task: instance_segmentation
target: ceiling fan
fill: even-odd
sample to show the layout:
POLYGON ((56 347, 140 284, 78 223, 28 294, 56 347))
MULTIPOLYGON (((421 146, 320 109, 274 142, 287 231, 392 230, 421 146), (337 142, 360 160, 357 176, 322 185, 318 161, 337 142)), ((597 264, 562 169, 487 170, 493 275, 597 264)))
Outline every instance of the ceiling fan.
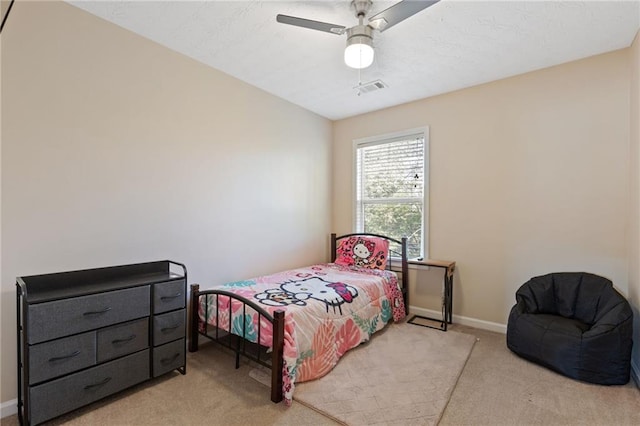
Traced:
POLYGON ((279 14, 277 16, 277 22, 316 30, 338 35, 347 34, 347 46, 344 53, 344 57, 346 65, 353 68, 361 69, 370 66, 374 60, 373 39, 373 30, 384 31, 439 1, 417 0, 404 0, 397 3, 383 11, 368 18, 368 24, 364 25, 364 19, 371 8, 372 0, 352 0, 351 4, 360 23, 350 28, 339 25, 279 14))

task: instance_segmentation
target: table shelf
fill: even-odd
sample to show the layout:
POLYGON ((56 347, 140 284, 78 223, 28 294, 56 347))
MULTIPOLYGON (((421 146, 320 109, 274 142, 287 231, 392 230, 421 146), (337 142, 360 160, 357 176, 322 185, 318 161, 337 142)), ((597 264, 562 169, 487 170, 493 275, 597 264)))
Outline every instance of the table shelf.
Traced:
POLYGON ((408 323, 425 327, 438 329, 447 332, 448 324, 452 324, 452 311, 453 289, 453 278, 456 262, 454 261, 427 259, 409 259, 407 264, 414 265, 440 268, 444 269, 443 290, 444 296, 442 302, 442 318, 434 318, 417 315, 412 316, 408 323), (414 321, 418 318, 440 323, 438 327, 434 327, 429 325, 417 323, 414 321))

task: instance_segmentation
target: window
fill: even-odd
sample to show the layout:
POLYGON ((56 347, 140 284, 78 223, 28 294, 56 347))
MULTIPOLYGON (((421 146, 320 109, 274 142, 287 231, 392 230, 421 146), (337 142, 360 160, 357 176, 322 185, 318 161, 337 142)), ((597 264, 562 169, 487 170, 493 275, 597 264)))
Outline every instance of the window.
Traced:
POLYGON ((428 208, 428 133, 428 127, 394 134, 354 141, 355 159, 355 231, 380 234, 395 238, 399 240, 403 237, 408 237, 408 257, 426 257, 426 243, 428 234, 426 229, 428 208))

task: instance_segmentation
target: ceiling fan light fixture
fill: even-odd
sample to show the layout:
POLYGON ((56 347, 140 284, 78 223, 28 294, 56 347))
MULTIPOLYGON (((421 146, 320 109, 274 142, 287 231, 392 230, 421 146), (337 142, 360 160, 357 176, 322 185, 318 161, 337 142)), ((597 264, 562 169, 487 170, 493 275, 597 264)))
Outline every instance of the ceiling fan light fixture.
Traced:
POLYGON ((278 14, 276 18, 277 22, 329 33, 337 35, 347 34, 347 45, 344 52, 344 58, 346 65, 352 68, 361 69, 369 67, 374 61, 373 34, 374 29, 381 32, 390 28, 421 11, 439 2, 439 0, 424 0, 416 1, 402 0, 371 17, 367 17, 372 5, 372 0, 351 0, 351 5, 359 22, 356 26, 349 28, 339 25, 291 16, 278 14), (366 16, 369 23, 365 25, 364 20, 366 16))
POLYGON ((345 64, 351 68, 360 69, 369 67, 373 62, 374 56, 374 52, 371 34, 371 27, 360 25, 346 31, 348 35, 347 41, 347 45, 344 52, 344 56, 345 64))
POLYGON ((363 41, 358 40, 348 44, 344 53, 344 58, 346 65, 352 68, 359 69, 367 68, 373 63, 374 55, 374 51, 370 41, 362 40, 363 41))

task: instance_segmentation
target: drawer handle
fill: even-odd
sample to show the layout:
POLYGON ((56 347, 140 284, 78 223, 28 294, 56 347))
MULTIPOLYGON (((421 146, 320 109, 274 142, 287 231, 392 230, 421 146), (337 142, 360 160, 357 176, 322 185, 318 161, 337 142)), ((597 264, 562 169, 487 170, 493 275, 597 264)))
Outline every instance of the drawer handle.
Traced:
POLYGON ((180 327, 180 324, 175 324, 177 325, 169 326, 165 327, 160 330, 164 333, 172 331, 180 327))
POLYGON ((68 355, 56 357, 53 357, 48 360, 50 362, 55 362, 67 359, 72 358, 80 354, 82 352, 79 350, 77 350, 72 353, 68 355))
POLYGON ((108 383, 111 379, 111 377, 108 377, 106 378, 100 382, 93 384, 87 385, 83 388, 86 390, 88 390, 102 386, 108 383))
POLYGON ((84 317, 85 316, 99 315, 107 312, 111 310, 110 306, 99 311, 91 311, 83 313, 84 317))
POLYGON ((174 362, 180 355, 180 353, 175 353, 172 357, 168 358, 162 358, 160 361, 162 365, 168 365, 174 362))
POLYGON ((136 336, 137 335, 133 334, 126 338, 112 340, 112 344, 116 345, 119 344, 127 343, 136 338, 136 336))
POLYGON ((174 299, 181 296, 181 293, 176 293, 175 295, 169 296, 161 296, 160 300, 165 301, 169 300, 174 299))

